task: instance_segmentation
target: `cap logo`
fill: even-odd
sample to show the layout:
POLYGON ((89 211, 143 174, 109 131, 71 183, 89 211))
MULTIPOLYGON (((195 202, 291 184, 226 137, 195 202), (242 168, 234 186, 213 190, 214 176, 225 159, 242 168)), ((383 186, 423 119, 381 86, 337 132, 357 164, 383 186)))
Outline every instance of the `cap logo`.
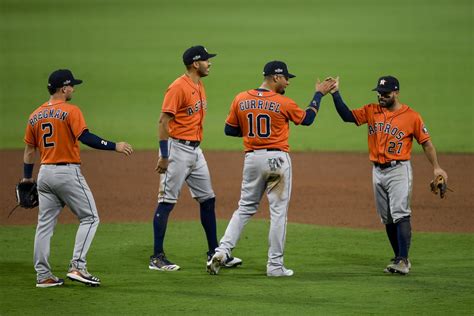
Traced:
POLYGON ((276 73, 282 73, 283 71, 283 69, 279 68, 278 68, 273 71, 276 73))
POLYGON ((386 81, 387 80, 384 79, 380 80, 379 86, 380 85, 384 85, 386 81))
POLYGON ((71 82, 71 80, 66 80, 66 82, 65 80, 63 84, 66 85, 70 84, 71 82))
POLYGON ((201 58, 201 55, 197 55, 192 58, 194 61, 195 61, 201 58))

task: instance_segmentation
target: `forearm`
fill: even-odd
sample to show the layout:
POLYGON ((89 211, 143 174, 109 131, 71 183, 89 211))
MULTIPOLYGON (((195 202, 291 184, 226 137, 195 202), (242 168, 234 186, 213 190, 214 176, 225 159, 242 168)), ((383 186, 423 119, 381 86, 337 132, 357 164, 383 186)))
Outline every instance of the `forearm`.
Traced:
POLYGON ((236 127, 226 124, 225 123, 225 127, 224 131, 225 135, 235 137, 242 137, 242 132, 240 128, 241 127, 236 127))
POLYGON ((117 145, 113 142, 105 140, 98 136, 94 134, 89 132, 89 130, 85 130, 81 135, 78 140, 82 142, 82 143, 92 148, 102 150, 115 150, 117 145))
POLYGON ((27 144, 25 147, 23 161, 24 159, 24 163, 23 178, 26 179, 31 179, 33 171, 36 152, 36 148, 33 146, 27 144))
POLYGON ((307 109, 306 110, 306 114, 304 119, 301 124, 302 125, 308 126, 312 124, 313 123, 318 112, 320 107, 320 103, 323 96, 324 96, 321 92, 317 91, 314 95, 307 109))
POLYGON ((354 116, 351 111, 344 102, 341 95, 340 95, 339 91, 336 91, 336 92, 332 94, 333 100, 337 111, 339 115, 344 122, 349 122, 356 123, 356 120, 354 116))
POLYGON ((422 145, 425 155, 429 161, 432 165, 434 169, 436 169, 440 168, 437 157, 436 149, 435 148, 431 141, 428 141, 422 144, 422 145))
POLYGON ((168 158, 169 156, 168 149, 169 127, 169 122, 172 118, 173 117, 166 113, 162 113, 160 116, 158 127, 158 135, 160 152, 160 156, 164 158, 168 158))

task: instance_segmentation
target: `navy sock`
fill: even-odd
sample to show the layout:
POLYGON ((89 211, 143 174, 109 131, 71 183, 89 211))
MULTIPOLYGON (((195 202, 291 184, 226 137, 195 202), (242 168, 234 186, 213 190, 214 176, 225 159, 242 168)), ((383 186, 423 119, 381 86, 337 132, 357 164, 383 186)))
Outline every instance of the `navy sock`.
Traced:
POLYGON ((397 225, 397 232, 399 248, 399 256, 403 258, 408 258, 408 254, 411 242, 411 229, 410 216, 402 218, 396 225, 397 225))
POLYGON ((201 223, 205 231, 209 250, 208 255, 213 254, 218 245, 217 237, 217 233, 215 211, 215 198, 212 198, 200 203, 200 213, 201 223))
POLYGON ((156 209, 153 222, 154 236, 154 257, 160 253, 164 252, 163 248, 164 238, 167 226, 168 218, 170 213, 174 206, 175 205, 171 203, 167 203, 163 202, 164 203, 159 203, 156 209))
POLYGON ((394 253, 395 258, 399 256, 399 247, 397 229, 397 224, 391 223, 392 224, 387 224, 385 225, 387 236, 389 240, 394 253))

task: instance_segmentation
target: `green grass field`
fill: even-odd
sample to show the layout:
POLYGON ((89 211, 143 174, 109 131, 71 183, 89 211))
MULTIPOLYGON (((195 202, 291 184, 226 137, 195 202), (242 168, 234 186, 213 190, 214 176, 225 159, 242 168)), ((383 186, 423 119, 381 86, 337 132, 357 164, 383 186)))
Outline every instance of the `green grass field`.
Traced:
MULTIPOLYGON (((249 223, 234 254, 244 260, 243 266, 230 270, 222 270, 218 276, 210 276, 205 271, 205 241, 201 226, 196 222, 170 222, 166 242, 169 257, 182 267, 181 271, 170 273, 149 270, 147 265, 152 246, 152 224, 101 224, 88 257, 90 270, 102 279, 102 287, 92 288, 68 280, 63 288, 35 289, 35 276, 32 264, 33 241, 35 228, 30 226, 16 227, 3 226, 0 230, 0 296, 0 314, 4 315, 133 314, 195 314, 292 315, 381 314, 472 315, 474 311, 474 254, 473 250, 474 236, 470 234, 439 234, 415 232, 411 254, 413 268, 409 276, 389 275, 382 272, 391 254, 383 232, 379 231, 328 228, 290 223, 288 228, 285 264, 296 271, 292 278, 272 279, 265 276, 268 221, 257 220, 249 223)), ((73 247, 76 225, 58 225, 52 241, 51 263, 55 274, 64 277, 73 247)), ((219 222, 219 231, 224 232, 226 222, 219 222)))
MULTIPOLYGON (((156 125, 165 88, 184 71, 181 59, 182 52, 191 45, 202 43, 218 55, 213 61, 212 75, 205 79, 209 105, 203 148, 241 150, 241 140, 223 136, 223 125, 231 101, 237 92, 256 87, 260 84, 263 65, 269 60, 283 59, 297 76, 286 93, 304 108, 312 97, 316 76, 341 75, 341 91, 350 107, 354 108, 375 100, 375 94, 371 91, 380 75, 393 74, 401 80, 401 99, 421 113, 438 149, 444 152, 473 152, 473 97, 471 91, 473 84, 473 2, 469 0, 401 0, 394 2, 337 0, 328 2, 306 0, 282 1, 243 0, 230 2, 205 0, 197 2, 191 0, 169 1, 86 0, 71 2, 55 0, 0 0, 0 34, 1 38, 0 79, 0 148, 20 148, 27 117, 33 109, 47 99, 46 80, 51 70, 67 67, 86 83, 77 88, 73 102, 81 106, 91 131, 111 140, 127 140, 137 148, 147 149, 156 148, 156 125)), ((341 123, 328 96, 323 102, 316 126, 292 128, 291 145, 294 150, 366 151, 366 129, 341 123)))

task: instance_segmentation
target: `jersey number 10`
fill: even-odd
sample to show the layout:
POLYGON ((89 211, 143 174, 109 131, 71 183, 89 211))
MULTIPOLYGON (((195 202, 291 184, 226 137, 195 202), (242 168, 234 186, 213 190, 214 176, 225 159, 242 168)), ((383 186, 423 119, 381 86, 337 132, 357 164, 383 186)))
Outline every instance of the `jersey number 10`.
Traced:
POLYGON ((254 114, 252 113, 248 113, 247 116, 249 128, 248 137, 255 137, 255 133, 260 138, 268 138, 271 134, 271 119, 269 115, 267 114, 260 114, 256 115, 254 120, 254 114))

